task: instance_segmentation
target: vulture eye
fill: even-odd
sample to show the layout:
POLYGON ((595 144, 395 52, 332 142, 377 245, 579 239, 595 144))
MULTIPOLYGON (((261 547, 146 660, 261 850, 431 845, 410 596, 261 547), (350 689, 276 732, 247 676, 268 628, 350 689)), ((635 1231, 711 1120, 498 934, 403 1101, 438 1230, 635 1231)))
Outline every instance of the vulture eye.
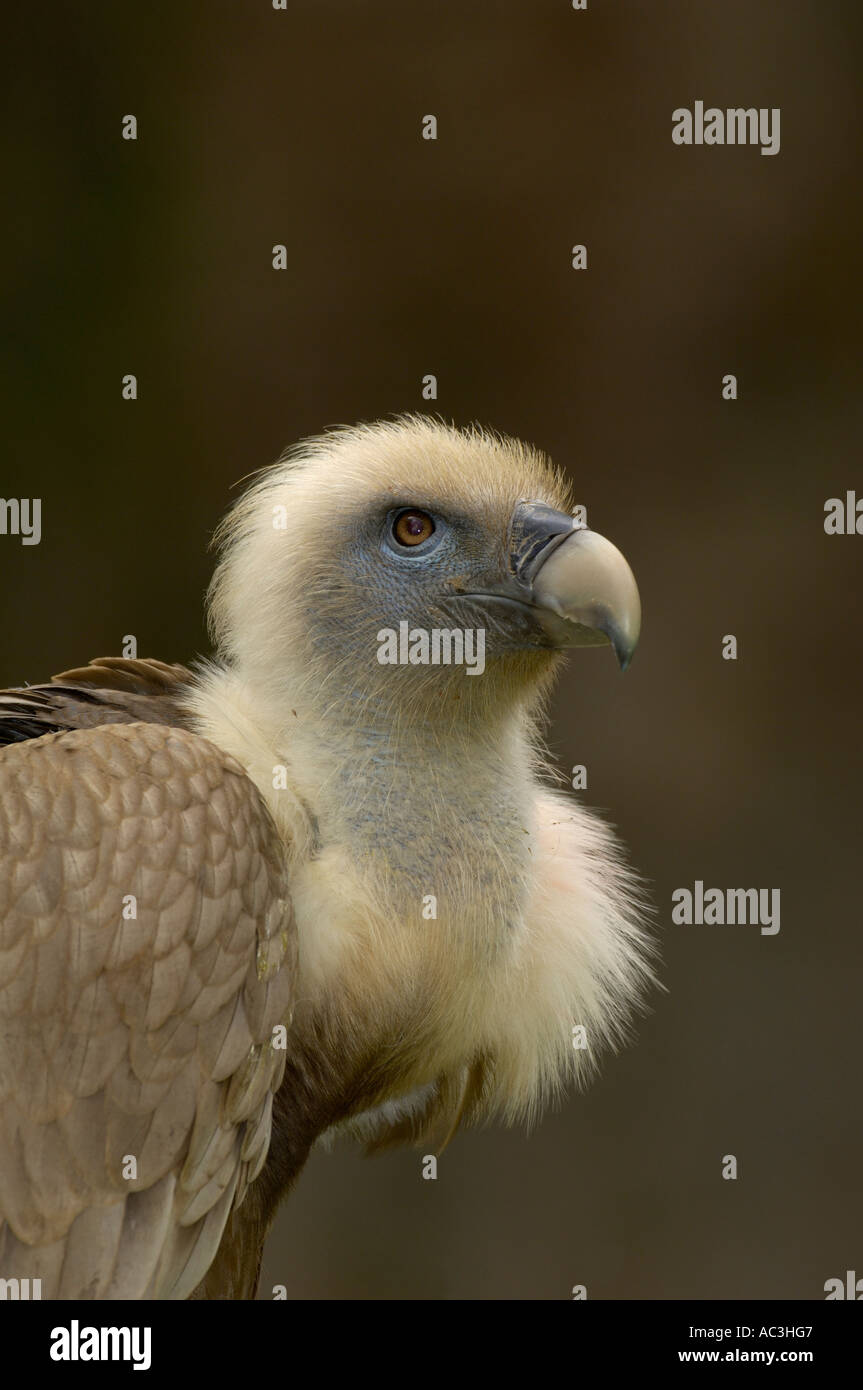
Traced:
POLYGON ((408 547, 418 546, 428 539, 435 531, 435 525, 433 519, 425 512, 414 510, 407 510, 400 513, 394 520, 392 529, 394 538, 401 546, 408 547))

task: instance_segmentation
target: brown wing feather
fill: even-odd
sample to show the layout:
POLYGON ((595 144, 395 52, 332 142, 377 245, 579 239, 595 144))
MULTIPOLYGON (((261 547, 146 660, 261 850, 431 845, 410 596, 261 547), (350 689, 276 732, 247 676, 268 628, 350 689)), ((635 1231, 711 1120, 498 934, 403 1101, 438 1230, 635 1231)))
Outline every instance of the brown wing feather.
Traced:
POLYGON ((0 749, 0 1274, 42 1279, 42 1297, 187 1297, 211 1266, 228 1216, 263 1163, 269 1142, 272 1096, 283 1074, 285 1053, 272 1048, 273 1028, 290 1016, 297 940, 288 897, 283 847, 256 789, 235 761, 195 734, 151 723, 131 723, 46 736, 0 749), (130 919, 130 894, 136 899, 137 915, 130 919))
POLYGON ((167 664, 154 659, 96 658, 87 665, 52 676, 50 683, 0 690, 0 746, 40 737, 48 733, 127 722, 151 722, 176 727, 189 727, 189 721, 179 703, 194 677, 185 666, 167 664))

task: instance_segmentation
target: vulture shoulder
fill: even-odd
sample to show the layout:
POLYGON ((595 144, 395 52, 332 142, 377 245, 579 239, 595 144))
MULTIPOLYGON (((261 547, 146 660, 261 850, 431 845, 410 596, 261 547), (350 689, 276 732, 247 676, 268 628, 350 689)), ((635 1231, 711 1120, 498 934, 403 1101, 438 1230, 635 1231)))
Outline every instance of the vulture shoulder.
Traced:
POLYGON ((187 726, 188 722, 178 703, 192 682, 192 673, 182 665, 170 665, 154 659, 108 658, 96 658, 87 665, 53 676, 49 683, 0 691, 0 746, 26 741, 53 732, 135 721, 152 722, 179 727, 187 726))
POLYGON ((288 895, 284 847, 256 787, 234 759, 186 728, 173 701, 190 676, 182 668, 107 660, 57 678, 50 684, 0 696, 0 936, 0 1269, 5 1277, 41 1278, 43 1298, 185 1298, 198 1285, 215 1257, 227 1220, 264 1163, 270 1138, 272 1101, 285 1067, 278 1025, 289 1023, 296 969, 296 932, 288 895))

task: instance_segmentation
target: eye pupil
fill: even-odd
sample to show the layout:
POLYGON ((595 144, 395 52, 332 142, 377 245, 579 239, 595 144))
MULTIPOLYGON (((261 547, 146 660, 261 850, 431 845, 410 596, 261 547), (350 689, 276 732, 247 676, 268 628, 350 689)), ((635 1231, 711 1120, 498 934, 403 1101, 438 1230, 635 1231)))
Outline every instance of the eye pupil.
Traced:
POLYGON ((415 546, 426 540, 434 532, 435 528, 432 518, 424 512, 411 510, 402 513, 396 518, 393 528, 394 537, 403 546, 415 546))

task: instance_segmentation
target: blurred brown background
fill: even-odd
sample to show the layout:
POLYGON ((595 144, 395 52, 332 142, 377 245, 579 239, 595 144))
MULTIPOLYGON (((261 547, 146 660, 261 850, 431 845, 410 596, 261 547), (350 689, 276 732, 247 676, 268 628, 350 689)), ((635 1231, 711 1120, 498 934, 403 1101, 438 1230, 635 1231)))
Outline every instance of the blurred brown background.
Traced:
POLYGON ((211 569, 207 541, 238 480, 307 432, 405 409, 435 408, 461 424, 475 419, 536 442, 572 471, 591 523, 621 545, 639 577, 646 615, 641 649, 624 680, 609 653, 575 653, 557 697, 549 741, 562 769, 588 764, 588 802, 607 809, 652 888, 667 985, 628 1051, 606 1061, 601 1081, 546 1119, 532 1136, 498 1130, 458 1137, 429 1183, 413 1151, 367 1162, 351 1147, 314 1157, 270 1242, 263 1280, 301 1298, 567 1298, 577 1282, 594 1298, 822 1298, 825 1279, 861 1270, 859 719, 862 673, 858 598, 863 538, 824 535, 823 501, 863 483, 860 471, 860 77, 863 11, 856 0, 654 0, 571 10, 569 0, 363 0, 289 0, 288 11, 218 0, 124 6, 55 4, 7 20, 5 325, 9 329, 1 496, 42 496, 42 545, 0 537, 1 684, 32 682, 137 636, 141 654, 184 661, 207 649, 200 600, 211 569), (781 108, 781 152, 672 145, 671 111, 695 103, 781 108), (670 893, 699 879, 708 885, 780 887, 782 928, 671 926, 670 893), (138 375, 139 401, 121 401, 121 376, 138 375), (423 374, 438 375, 439 401, 422 403, 423 374), (588 271, 570 269, 570 247, 587 243, 588 271), (737 663, 719 657, 724 633, 740 639, 737 663), (138 143, 119 138, 125 113, 139 118, 138 143), (271 270, 271 247, 287 244, 289 271, 271 270), (739 400, 721 400, 721 377, 738 375, 739 400), (437 143, 419 138, 426 113, 439 118, 437 143), (739 1161, 737 1182, 719 1176, 725 1153, 739 1161))

